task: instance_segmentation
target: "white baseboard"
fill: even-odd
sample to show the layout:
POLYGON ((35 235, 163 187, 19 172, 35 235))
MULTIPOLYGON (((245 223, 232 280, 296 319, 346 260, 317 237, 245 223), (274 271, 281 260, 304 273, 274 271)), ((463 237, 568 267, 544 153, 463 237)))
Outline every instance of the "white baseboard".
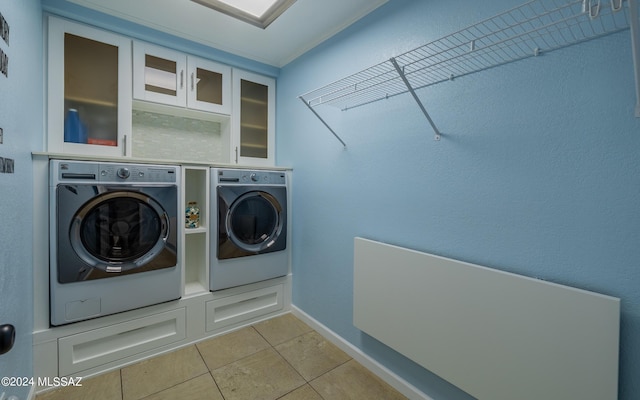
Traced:
MULTIPOLYGON (((36 389, 37 385, 31 385, 29 393, 27 395, 26 400, 35 400, 36 396, 36 389)), ((1 393, 3 394, 0 394, 0 400, 6 400, 10 400, 11 397, 8 397, 5 399, 5 393, 1 393)))
POLYGON ((30 391, 27 398, 29 400, 31 400, 35 399, 36 395, 36 385, 32 385, 30 389, 30 391))
POLYGON ((291 313, 310 326, 320 334, 380 378, 397 390, 402 394, 412 400, 435 400, 419 390, 402 378, 363 352, 358 348, 295 306, 291 304, 291 313))

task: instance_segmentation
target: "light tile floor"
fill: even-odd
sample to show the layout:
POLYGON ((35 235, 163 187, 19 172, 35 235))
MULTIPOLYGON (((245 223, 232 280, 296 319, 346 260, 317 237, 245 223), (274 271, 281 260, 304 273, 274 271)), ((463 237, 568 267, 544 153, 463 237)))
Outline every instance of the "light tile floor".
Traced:
POLYGON ((81 387, 69 387, 43 393, 37 396, 35 400, 171 400, 323 400, 361 399, 392 400, 406 398, 324 338, 306 324, 289 313, 179 350, 83 381, 81 387))

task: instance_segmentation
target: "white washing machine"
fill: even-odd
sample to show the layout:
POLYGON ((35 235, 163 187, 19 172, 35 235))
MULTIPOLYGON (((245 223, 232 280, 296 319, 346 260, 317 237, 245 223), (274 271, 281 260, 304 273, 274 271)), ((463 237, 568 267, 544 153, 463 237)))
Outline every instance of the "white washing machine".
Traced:
POLYGON ((174 166, 53 160, 50 164, 50 319, 51 325, 61 325, 177 299, 182 296, 182 273, 178 263, 177 245, 178 199, 181 167, 174 166))
POLYGON ((289 271, 289 258, 287 246, 287 222, 288 218, 287 197, 287 178, 285 171, 250 170, 211 168, 211 178, 212 198, 210 211, 212 232, 211 236, 210 287, 212 291, 238 286, 286 275, 289 271))

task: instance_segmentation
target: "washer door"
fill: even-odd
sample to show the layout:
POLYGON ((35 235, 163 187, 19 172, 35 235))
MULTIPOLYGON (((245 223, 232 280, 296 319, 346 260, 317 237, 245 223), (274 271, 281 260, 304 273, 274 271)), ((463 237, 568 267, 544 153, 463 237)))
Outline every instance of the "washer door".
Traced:
POLYGON ((265 191, 255 190, 243 194, 233 201, 223 218, 225 230, 228 238, 236 247, 235 251, 225 252, 220 251, 218 255, 220 259, 231 258, 282 250, 286 244, 284 240, 278 240, 285 231, 286 219, 282 205, 273 195, 265 191))
POLYGON ((164 248, 169 232, 169 218, 163 207, 152 198, 140 192, 121 190, 102 193, 84 204, 74 215, 70 228, 69 237, 71 246, 79 258, 92 267, 107 272, 123 272, 143 266, 159 254, 164 248))

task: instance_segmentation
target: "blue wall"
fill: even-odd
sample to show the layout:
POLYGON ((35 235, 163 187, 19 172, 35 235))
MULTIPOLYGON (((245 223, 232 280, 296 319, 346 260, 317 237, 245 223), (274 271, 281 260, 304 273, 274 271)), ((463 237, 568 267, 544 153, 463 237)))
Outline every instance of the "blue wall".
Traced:
POLYGON ((625 32, 427 88, 418 93, 444 137, 440 142, 433 141, 433 132, 409 94, 343 112, 325 108, 318 110, 349 145, 345 150, 300 101, 297 96, 520 4, 520 0, 460 1, 453 7, 447 0, 393 0, 337 36, 283 68, 278 83, 278 164, 294 167, 293 212, 293 303, 436 399, 467 399, 466 395, 352 327, 353 237, 360 236, 622 298, 620 365, 620 399, 633 400, 640 394, 640 177, 640 118, 634 118, 635 96, 629 32, 625 32))
MULTIPOLYGON (((29 377, 33 372, 32 352, 33 308, 32 229, 34 223, 32 213, 32 179, 31 152, 40 150, 43 125, 42 56, 42 20, 39 0, 10 0, 0 2, 0 11, 10 26, 9 45, 0 39, 0 48, 9 58, 8 78, 0 74, 0 126, 4 131, 4 143, 0 145, 0 157, 14 158, 15 162, 15 174, 0 174, 0 324, 11 323, 17 328, 16 346, 9 352, 0 356, 0 376, 29 377)), ((7 396, 16 395, 23 399, 28 395, 29 387, 0 387, 0 393, 5 392, 7 396)), ((46 229, 47 224, 38 220, 38 227, 46 229)))
MULTIPOLYGON (((296 97, 301 94, 513 6, 521 1, 494 0, 487 2, 459 1, 454 8, 446 0, 393 0, 336 37, 283 68, 278 83, 278 164, 294 167, 293 239, 294 301, 296 305, 436 399, 467 399, 466 395, 352 327, 352 286, 353 236, 361 236, 615 296, 622 299, 620 399, 632 400, 640 391, 640 267, 640 210, 640 120, 632 117, 635 103, 629 35, 624 33, 449 82, 418 92, 445 137, 438 142, 411 98, 407 95, 346 112, 320 110, 348 143, 346 151, 296 97)), ((10 0, 0 5, 0 10, 11 26, 11 45, 0 44, 10 58, 9 79, 0 74, 0 125, 4 130, 4 144, 0 145, 0 156, 16 159, 15 174, 0 174, 0 192, 6 195, 0 205, 0 323, 14 323, 18 329, 17 348, 0 357, 0 375, 29 376, 32 372, 32 214, 31 152, 42 150, 43 119, 42 38, 40 1, 34 0, 10 0)), ((217 59, 276 76, 278 71, 154 32, 82 11, 85 19, 119 26, 122 32, 197 54, 215 54, 217 59)), ((46 7, 73 14, 74 8, 57 0, 43 0, 46 7)), ((28 388, 0 388, 25 398, 28 388)))

